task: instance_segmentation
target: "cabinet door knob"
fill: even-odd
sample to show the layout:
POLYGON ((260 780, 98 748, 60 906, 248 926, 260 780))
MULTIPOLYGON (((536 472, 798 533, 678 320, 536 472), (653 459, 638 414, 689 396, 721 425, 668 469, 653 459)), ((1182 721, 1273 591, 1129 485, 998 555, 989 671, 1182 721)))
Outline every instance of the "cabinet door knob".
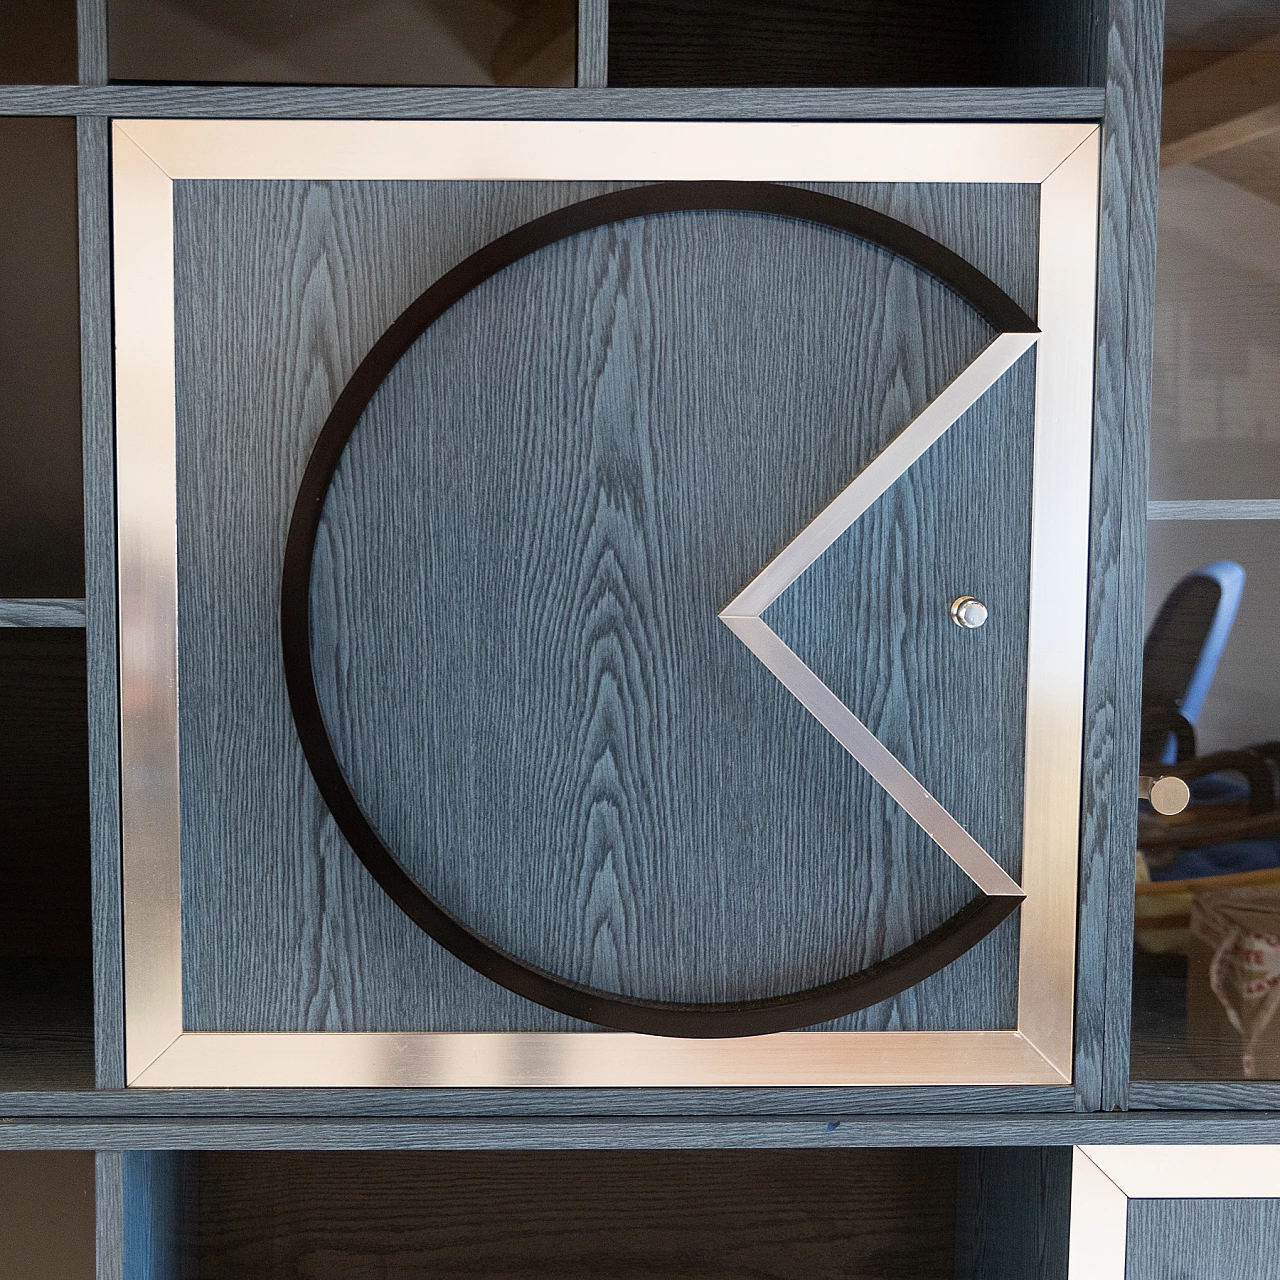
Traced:
POLYGON ((1187 808, 1190 800, 1190 792, 1188 784, 1181 778, 1173 776, 1153 776, 1141 775, 1139 779, 1139 798, 1149 801, 1155 811, 1166 816, 1178 814, 1187 808))
POLYGON ((953 621, 959 626, 966 629, 977 629, 984 625, 989 616, 987 607, 973 596, 965 595, 954 600, 950 607, 950 613, 953 621))

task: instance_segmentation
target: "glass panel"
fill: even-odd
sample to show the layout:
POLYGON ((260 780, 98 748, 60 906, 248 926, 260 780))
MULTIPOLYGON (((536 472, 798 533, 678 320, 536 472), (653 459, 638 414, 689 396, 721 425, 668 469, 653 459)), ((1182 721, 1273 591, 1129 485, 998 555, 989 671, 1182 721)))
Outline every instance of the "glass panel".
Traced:
POLYGON ((571 86, 575 81, 577 0, 313 0, 305 5, 283 0, 110 0, 110 71, 116 80, 346 84, 571 86))
POLYGON ((1182 778, 1190 801, 1182 812, 1162 814, 1143 802, 1139 832, 1132 1072, 1141 1079, 1280 1079, 1280 602, 1280 131, 1257 127, 1257 111, 1280 100, 1280 14, 1274 5, 1178 0, 1169 7, 1158 247, 1143 732, 1144 776, 1182 778))

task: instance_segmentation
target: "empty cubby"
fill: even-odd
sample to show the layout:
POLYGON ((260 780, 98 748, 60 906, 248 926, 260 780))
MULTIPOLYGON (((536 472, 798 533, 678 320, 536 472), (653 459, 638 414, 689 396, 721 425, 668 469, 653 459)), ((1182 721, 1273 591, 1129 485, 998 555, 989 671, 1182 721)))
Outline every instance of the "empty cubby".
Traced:
POLYGON ((976 86, 1096 86, 1104 83, 1106 5, 1100 0, 869 0, 692 0, 609 0, 609 84, 615 86, 955 87, 976 86))

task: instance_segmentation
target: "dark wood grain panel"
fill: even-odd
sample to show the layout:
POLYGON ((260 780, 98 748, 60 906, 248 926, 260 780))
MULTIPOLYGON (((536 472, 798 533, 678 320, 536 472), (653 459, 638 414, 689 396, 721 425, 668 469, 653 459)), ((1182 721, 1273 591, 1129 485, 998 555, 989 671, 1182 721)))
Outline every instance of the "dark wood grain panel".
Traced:
POLYGON ((0 1087, 11 1089, 86 1089, 93 1084, 90 860, 84 633, 77 630, 8 628, 0 630, 0 792, 0 1087))
POLYGON ((0 121, 0 169, 6 176, 0 187, 0 342, 5 354, 0 369, 0 547, 0 597, 80 597, 84 594, 81 473, 75 125, 67 119, 11 119, 0 121))
POLYGON ((89 817, 84 635, 75 629, 0 628, 0 779, 0 922, 0 956, 80 959, 87 962, 91 953, 89 817))
POLYGON ((680 1153, 395 1155, 388 1153, 204 1154, 200 1159, 199 1275, 205 1280, 234 1276, 276 1277, 501 1276, 844 1277, 914 1280, 951 1276, 955 1161, 951 1151, 867 1151, 852 1153, 680 1153))
POLYGON ((977 84, 996 83, 993 53, 997 38, 998 11, 978 0, 949 3, 921 0, 898 3, 861 0, 808 0, 799 4, 779 4, 761 0, 697 0, 697 4, 670 0, 610 0, 609 82, 619 86, 783 85, 787 86, 977 84))
MULTIPOLYGON (((184 832, 188 1025, 300 1030, 429 1025, 448 1008, 445 1026, 562 1025, 512 999, 434 951, 370 884, 318 809, 294 743, 278 675, 274 575, 302 450, 297 441, 316 431, 346 371, 383 324, 440 268, 547 197, 529 183, 475 205, 476 193, 454 186, 434 193, 432 237, 416 234, 414 205, 403 188, 179 187, 180 271, 190 273, 191 301, 180 287, 181 471, 184 657, 184 832), (189 371, 215 364, 240 371, 235 386, 211 386, 189 371), (249 283, 236 240, 252 224, 258 284, 249 283), (278 299, 281 280, 294 299, 286 307, 278 299), (379 275, 395 282, 380 298, 379 275)), ((849 194, 908 217, 964 249, 1022 301, 1034 295, 1034 256, 1025 193, 976 189, 897 191, 850 188, 849 194)), ((791 461, 777 472, 791 489, 771 495, 773 531, 745 528, 743 545, 713 563, 739 577, 754 570, 866 458, 876 441, 839 435, 835 447, 855 450, 843 463, 827 443, 798 469, 791 461)), ((491 363, 512 357, 501 341, 485 345, 454 337, 454 373, 462 379, 491 376, 491 363)), ((909 300, 919 287, 904 333, 925 322, 937 333, 936 287, 900 283, 894 296, 909 300)), ((890 434, 928 383, 905 382, 907 399, 894 413, 873 408, 875 393, 841 386, 840 396, 873 396, 864 414, 890 434)), ((1004 1013, 972 1010, 959 997, 933 1000, 930 1019, 979 1019, 979 1026, 1004 1013)), ((590 307, 559 308, 546 324, 570 331, 592 319, 590 307)), ((438 682, 404 670, 397 695, 420 700, 438 682)), ((635 445, 605 432, 592 447, 625 462, 635 445)), ((524 901, 505 886, 493 887, 479 909, 524 901)), ((613 926, 621 896, 586 896, 613 926)), ((526 479, 557 456, 534 453, 519 463, 526 479)), ((380 695, 379 681, 358 683, 360 716, 369 716, 363 699, 380 695)), ((403 597, 367 591, 381 609, 403 608, 403 597)), ((612 474, 615 492, 634 495, 624 470, 612 474)), ((372 484, 379 471, 355 468, 352 483, 372 484)), ((479 632, 480 655, 494 662, 494 641, 479 632)), ((728 365, 716 387, 752 372, 728 365)), ((436 400, 447 405, 466 405, 474 392, 436 400)), ((956 356, 937 356, 936 382, 956 356)), ((838 922, 822 920, 817 935, 839 933, 838 922)), ((668 361, 687 359, 679 342, 669 346, 668 361)), ((554 503, 537 518, 545 523, 560 517, 554 503)), ((417 819, 403 793, 389 798, 417 819)), ((560 917, 562 904, 546 894, 547 910, 560 917)), ((545 631, 546 623, 535 611, 527 626, 545 631)), ((714 644, 722 629, 712 616, 707 623, 714 644)), ((569 959, 594 962, 589 946, 569 959)), ((338 653, 342 665, 366 655, 338 653)), ((413 486, 402 488, 413 512, 413 486)))
POLYGON ((1000 74, 999 82, 1019 85, 1102 86, 1106 83, 1108 14, 1107 0, 1007 0, 999 7, 1001 27, 998 37, 1000 74))
POLYGON ((956 1280, 1068 1280, 1072 1151, 1066 1147, 1005 1147, 990 1149, 966 1149, 958 1154, 956 1280))
POLYGON ((465 89, 268 86, 112 85, 97 87, 0 86, 0 115, 79 115, 87 117, 261 118, 468 119, 478 118, 587 119, 917 119, 1096 120, 1102 117, 1104 96, 1102 89, 1035 87, 1016 88, 766 89, 581 89, 569 95, 558 89, 482 88, 465 89))
POLYGON ((8 1099, 14 1091, 39 1091, 47 1106, 51 1096, 71 1091, 91 1090, 94 1085, 94 1036, 92 980, 88 959, 0 959, 0 1088, 8 1099))
POLYGON ((1280 1201, 1269 1199, 1136 1200, 1129 1201, 1126 1280, 1280 1280, 1280 1201))
POLYGON ((994 5, 968 0, 802 0, 784 5, 760 0, 610 0, 609 84, 631 86, 715 86, 1090 85, 1102 83, 1102 26, 1106 7, 1095 0, 1008 0, 994 5))

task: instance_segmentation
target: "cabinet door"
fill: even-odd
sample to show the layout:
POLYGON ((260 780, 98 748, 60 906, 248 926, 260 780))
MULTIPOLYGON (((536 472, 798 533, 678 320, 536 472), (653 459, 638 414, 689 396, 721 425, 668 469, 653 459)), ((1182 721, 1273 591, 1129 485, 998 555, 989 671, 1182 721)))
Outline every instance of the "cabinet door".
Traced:
POLYGON ((1266 1280, 1280 1278, 1280 1247, 1276 1247, 1280 1214, 1280 1147, 1246 1146, 1152 1146, 1075 1148, 1071 1192, 1069 1280, 1266 1280))
POLYGON ((148 122, 117 128, 116 153, 129 1072, 134 1083, 305 1084, 1069 1083, 1090 417, 1096 131, 1083 126, 223 125, 148 122))

